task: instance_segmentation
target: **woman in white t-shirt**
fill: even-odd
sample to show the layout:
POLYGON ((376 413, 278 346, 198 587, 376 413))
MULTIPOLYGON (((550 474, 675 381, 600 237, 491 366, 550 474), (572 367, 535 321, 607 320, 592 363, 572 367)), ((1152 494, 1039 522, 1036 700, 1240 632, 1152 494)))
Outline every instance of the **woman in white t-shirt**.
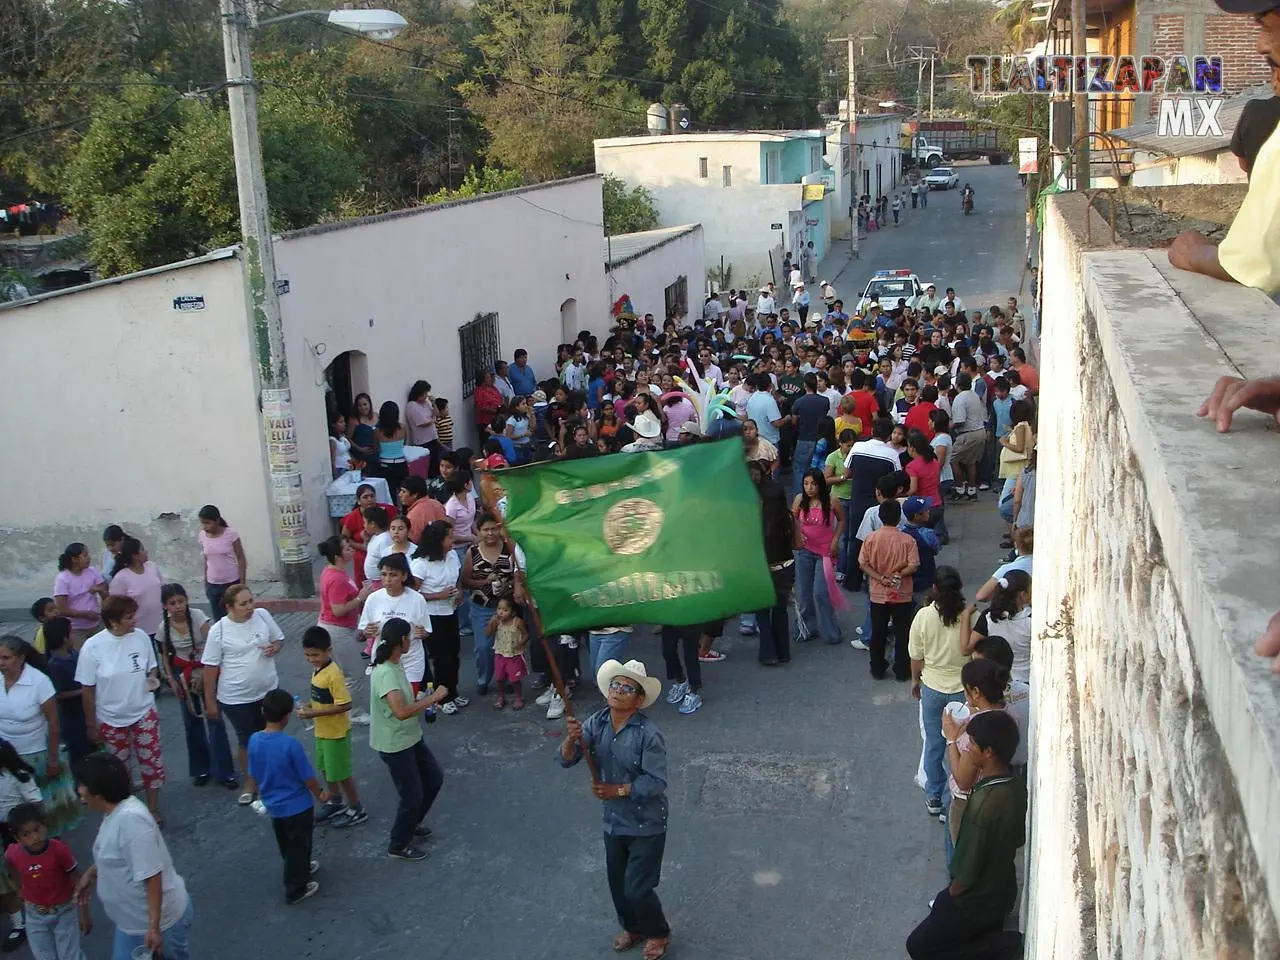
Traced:
POLYGON ((116 959, 143 955, 139 948, 146 947, 146 955, 179 960, 189 959, 189 934, 194 911, 183 879, 176 870, 158 825, 138 800, 131 796, 128 767, 115 756, 98 752, 83 759, 77 768, 80 778, 79 793, 86 807, 104 816, 93 844, 93 863, 76 885, 76 900, 86 906, 95 889, 106 913, 116 928, 111 956, 116 959))
POLYGON ((996 588, 991 598, 989 609, 978 618, 971 631, 962 631, 961 642, 964 653, 972 653, 975 644, 981 637, 1000 636, 1007 641, 1014 655, 1010 679, 1030 684, 1032 621, 1031 595, 1032 591, 1032 577, 1023 570, 1011 569, 996 581, 996 588))
POLYGON ((11 743, 25 762, 36 772, 36 785, 40 788, 49 835, 57 836, 78 827, 84 812, 75 793, 75 782, 70 771, 70 761, 61 730, 54 685, 46 673, 43 657, 29 644, 15 636, 0 637, 0 737, 11 743))
MULTIPOLYGON (((387 619, 398 618, 405 620, 413 629, 408 647, 401 660, 401 665, 416 695, 425 679, 430 679, 422 641, 430 634, 431 624, 426 601, 420 592, 408 586, 411 576, 408 560, 404 554, 393 553, 381 558, 379 571, 383 587, 369 595, 361 612, 358 628, 366 637, 377 637, 387 619)), ((373 671, 369 667, 365 675, 371 675, 373 671)))
POLYGON ((448 521, 437 521, 426 525, 420 539, 420 544, 410 563, 411 574, 418 582, 417 588, 425 600, 430 622, 429 650, 435 681, 450 692, 441 706, 441 712, 452 715, 470 703, 469 699, 456 694, 460 661, 460 638, 458 610, 465 597, 459 586, 461 564, 455 548, 453 528, 448 521))
POLYGON ((227 588, 224 598, 228 613, 210 628, 202 657, 205 712, 210 725, 220 723, 223 712, 231 723, 238 742, 238 760, 245 788, 237 800, 242 805, 252 805, 261 813, 265 808, 257 798, 257 785, 248 770, 247 745, 252 734, 266 728, 261 705, 265 695, 279 686, 275 658, 283 646, 284 634, 269 613, 255 608, 251 590, 242 583, 227 588))
POLYGON ((131 597, 112 595, 103 604, 102 615, 105 628, 88 639, 80 652, 75 678, 83 687, 82 697, 88 736, 93 741, 102 743, 126 764, 132 759, 143 785, 148 807, 157 823, 163 823, 158 806, 159 788, 165 783, 158 714, 155 709, 154 691, 159 687, 158 667, 151 638, 135 624, 139 605, 131 597))

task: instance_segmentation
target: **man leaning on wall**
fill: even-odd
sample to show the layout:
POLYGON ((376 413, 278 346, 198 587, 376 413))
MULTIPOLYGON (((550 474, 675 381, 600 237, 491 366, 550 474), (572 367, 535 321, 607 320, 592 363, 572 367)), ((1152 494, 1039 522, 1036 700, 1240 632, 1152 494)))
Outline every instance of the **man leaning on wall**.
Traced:
MULTIPOLYGON (((1169 248, 1169 260, 1177 268, 1260 289, 1275 300, 1280 292, 1280 125, 1271 132, 1247 171, 1250 177, 1248 193, 1223 242, 1216 247, 1197 231, 1185 231, 1169 248)), ((1213 418, 1220 433, 1229 431, 1234 411, 1244 408, 1261 411, 1280 419, 1280 376, 1247 380, 1235 377, 1220 377, 1211 394, 1197 412, 1199 416, 1213 418)), ((1257 49, 1270 67, 1272 92, 1280 97, 1280 7, 1271 0, 1214 0, 1227 13, 1253 16, 1259 27, 1257 49)), ((1280 674, 1280 613, 1274 615, 1255 647, 1256 654, 1273 659, 1273 669, 1280 674)))

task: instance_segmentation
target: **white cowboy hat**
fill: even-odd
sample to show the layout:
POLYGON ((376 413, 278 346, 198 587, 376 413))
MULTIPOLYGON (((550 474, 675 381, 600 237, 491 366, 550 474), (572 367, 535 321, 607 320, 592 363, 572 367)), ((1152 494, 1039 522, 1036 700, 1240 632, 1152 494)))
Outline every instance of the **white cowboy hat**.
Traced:
POLYGON ((639 436, 646 439, 653 439, 658 437, 662 431, 661 421, 651 412, 646 411, 638 415, 631 426, 635 433, 639 436))
POLYGON ((612 658, 601 665, 597 674, 597 687, 607 699, 609 684, 618 677, 623 677, 634 682, 643 690, 644 699, 641 705, 642 709, 651 705, 657 698, 661 691, 662 683, 658 678, 648 676, 644 664, 637 660, 631 660, 624 664, 612 658))

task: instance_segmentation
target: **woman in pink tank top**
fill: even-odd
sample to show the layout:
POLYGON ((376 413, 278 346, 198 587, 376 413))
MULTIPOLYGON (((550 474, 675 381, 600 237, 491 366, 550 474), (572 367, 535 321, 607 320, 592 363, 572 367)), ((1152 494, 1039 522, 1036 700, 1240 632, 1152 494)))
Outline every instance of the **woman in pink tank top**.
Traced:
POLYGON ((810 469, 804 473, 801 493, 796 496, 792 507, 801 538, 801 546, 796 553, 796 588, 799 619, 799 641, 804 642, 820 636, 826 644, 840 644, 842 640, 837 611, 849 607, 834 578, 834 564, 845 519, 838 500, 832 499, 822 470, 810 469))

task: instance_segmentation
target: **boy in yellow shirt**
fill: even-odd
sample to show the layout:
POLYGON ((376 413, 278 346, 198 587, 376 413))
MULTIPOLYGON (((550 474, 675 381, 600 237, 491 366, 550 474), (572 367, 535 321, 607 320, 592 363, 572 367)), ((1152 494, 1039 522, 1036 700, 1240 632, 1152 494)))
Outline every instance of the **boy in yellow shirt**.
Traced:
POLYGON ((297 707, 298 718, 315 720, 315 765, 318 773, 325 779, 330 798, 316 815, 316 822, 327 822, 335 828, 347 828, 364 822, 369 818, 361 803, 352 773, 352 746, 350 713, 352 702, 343 674, 331 655, 331 639, 327 630, 315 625, 304 633, 302 644, 304 656, 313 669, 310 705, 297 707))

